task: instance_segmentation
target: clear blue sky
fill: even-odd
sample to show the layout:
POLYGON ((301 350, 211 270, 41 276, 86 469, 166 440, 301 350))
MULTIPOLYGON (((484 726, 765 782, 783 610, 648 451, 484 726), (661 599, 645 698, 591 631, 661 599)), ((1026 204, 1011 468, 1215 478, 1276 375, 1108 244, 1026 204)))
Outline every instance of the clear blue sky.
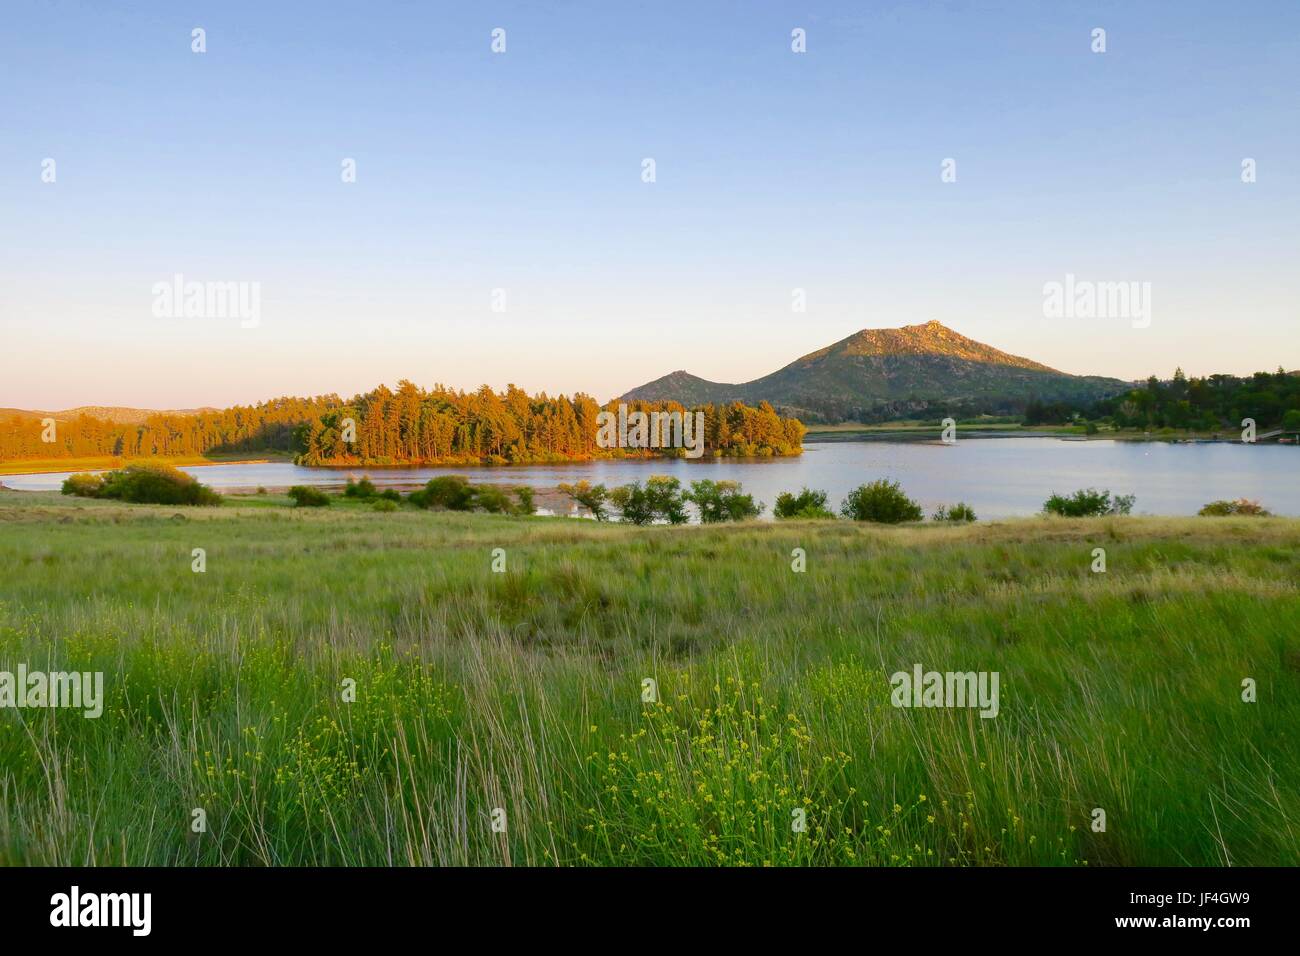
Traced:
POLYGON ((938 320, 969 336, 1069 371, 1129 377, 1300 366, 1300 3, 1278 2, 904 2, 192 3, 10 2, 0 32, 0 333, 0 406, 59 408, 81 404, 222 405, 289 393, 354 392, 397 379, 613 395, 679 367, 722 382, 750 380, 857 330, 938 320), (260 282, 261 325, 241 330, 238 320, 155 318, 150 288, 178 272, 192 280, 260 282), (1044 318, 1042 285, 1065 277, 1151 282, 1152 321, 1044 318), (807 30, 807 54, 790 52, 792 28, 807 30), (1240 182, 1242 158, 1257 160, 1258 182, 1240 182), (791 314, 791 289, 806 289, 807 313, 791 314), (1092 28, 1107 30, 1107 53, 1090 52, 1092 28), (940 182, 940 162, 957 159, 957 183, 940 182), (192 28, 207 30, 207 53, 191 53, 192 28), (490 52, 492 28, 506 29, 507 53, 490 52), (340 182, 343 158, 356 158, 357 183, 340 182), (642 158, 656 159, 657 183, 641 182, 642 158), (490 310, 492 288, 506 289, 506 313, 490 310), (57 182, 40 182, 44 158, 56 159, 57 182))

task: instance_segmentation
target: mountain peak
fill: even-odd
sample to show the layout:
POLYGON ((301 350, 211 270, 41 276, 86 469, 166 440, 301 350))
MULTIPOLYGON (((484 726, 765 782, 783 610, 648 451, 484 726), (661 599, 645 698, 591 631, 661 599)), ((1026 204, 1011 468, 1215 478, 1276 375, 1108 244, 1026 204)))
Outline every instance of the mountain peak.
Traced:
POLYGON ((624 399, 675 400, 687 405, 739 401, 754 404, 765 400, 793 415, 809 419, 841 420, 853 416, 868 416, 883 405, 900 414, 935 401, 1002 413, 1034 396, 1045 401, 1077 396, 1092 397, 1117 393, 1125 384, 1112 379, 1073 376, 969 338, 933 319, 924 323, 893 328, 865 329, 800 358, 763 378, 735 385, 713 382, 680 370, 627 392, 624 399))
POLYGON ((864 329, 823 349, 802 357, 795 365, 821 360, 833 355, 864 356, 944 356, 954 359, 1060 374, 1057 370, 1029 359, 1004 352, 964 336, 934 319, 925 323, 903 326, 898 328, 864 329))

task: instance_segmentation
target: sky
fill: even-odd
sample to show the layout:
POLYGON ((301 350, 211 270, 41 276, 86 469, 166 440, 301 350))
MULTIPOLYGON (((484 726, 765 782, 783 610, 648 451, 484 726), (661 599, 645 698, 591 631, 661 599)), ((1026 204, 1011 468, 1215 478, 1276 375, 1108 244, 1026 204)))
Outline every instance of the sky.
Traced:
POLYGON ((353 394, 396 381, 612 396, 679 368, 716 381, 747 382, 859 330, 938 321, 972 338, 1072 373, 1128 378, 1300 368, 1300 4, 1278 2, 707 2, 90 2, 5 0, 0 54, 0 407, 59 409, 88 404, 172 408, 249 403, 281 395, 353 394), (1047 315, 1045 284, 1132 281, 1150 293, 1147 316, 1047 315), (159 288, 181 275, 186 283, 245 283, 258 314, 168 307, 159 288), (804 30, 806 52, 794 52, 793 30, 804 30))

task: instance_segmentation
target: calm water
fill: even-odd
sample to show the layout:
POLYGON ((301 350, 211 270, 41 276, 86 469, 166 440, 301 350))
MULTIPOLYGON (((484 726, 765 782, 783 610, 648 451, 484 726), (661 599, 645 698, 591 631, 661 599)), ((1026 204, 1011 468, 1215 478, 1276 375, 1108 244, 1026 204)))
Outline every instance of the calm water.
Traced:
MULTIPOLYGON (((751 461, 603 461, 575 464, 504 467, 339 470, 305 468, 283 463, 198 466, 183 469, 218 490, 281 488, 296 484, 341 485, 349 475, 369 474, 376 485, 409 488, 440 474, 464 474, 476 482, 526 483, 540 489, 585 478, 612 486, 657 474, 677 475, 685 483, 702 477, 738 480, 770 509, 777 493, 805 486, 826 490, 834 509, 852 487, 882 477, 900 481, 905 491, 930 513, 938 504, 966 501, 982 519, 1035 514, 1051 491, 1066 493, 1089 486, 1138 495, 1134 513, 1189 516, 1210 500, 1244 497, 1258 500, 1275 513, 1300 517, 1300 446, 1209 444, 1169 444, 1160 442, 1070 441, 1048 438, 965 438, 948 447, 938 443, 870 441, 808 444, 800 458, 751 461)), ((23 490, 58 490, 67 473, 0 477, 7 487, 23 490)))

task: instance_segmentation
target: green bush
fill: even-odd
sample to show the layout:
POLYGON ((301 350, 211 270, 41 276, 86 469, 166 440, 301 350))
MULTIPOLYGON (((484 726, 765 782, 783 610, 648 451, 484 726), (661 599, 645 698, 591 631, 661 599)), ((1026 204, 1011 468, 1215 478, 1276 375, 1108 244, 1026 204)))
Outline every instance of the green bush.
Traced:
POLYGON ((430 480, 424 488, 411 494, 408 500, 422 508, 439 508, 456 511, 473 511, 475 504, 476 491, 463 476, 440 476, 430 480))
POLYGON ((684 524, 690 519, 687 509, 687 497, 681 488, 681 483, 677 478, 669 476, 652 476, 647 479, 645 491, 650 507, 656 516, 673 525, 684 524))
POLYGON ((655 516, 650 497, 638 481, 630 484, 613 488, 609 494, 609 499, 620 512, 621 520, 638 526, 651 524, 655 516))
POLYGON ((1126 515, 1131 512, 1135 499, 1134 495, 1117 495, 1112 497, 1108 490, 1099 491, 1090 488, 1077 491, 1068 497, 1053 492, 1044 504, 1043 509, 1045 513, 1068 517, 1092 517, 1108 515, 1126 515))
POLYGON ((376 497, 377 489, 367 475, 363 476, 358 483, 349 478, 343 493, 345 497, 354 498, 365 500, 376 497))
POLYGON ((487 485, 477 487, 474 491, 474 503, 481 509, 490 513, 512 513, 514 509, 507 495, 498 487, 487 485))
POLYGON ((1257 502, 1242 498, 1234 501, 1220 500, 1209 503, 1199 510, 1198 515, 1205 516, 1258 516, 1262 517, 1271 516, 1270 512, 1264 508, 1257 502))
POLYGON ((922 508, 903 493, 898 483, 882 479, 860 486, 849 493, 841 506, 841 515, 852 520, 894 524, 921 520, 923 516, 922 508))
POLYGON ((320 507, 330 505, 330 500, 328 495, 316 488, 308 486, 294 486, 288 489, 288 496, 294 500, 296 507, 320 507))
POLYGON ((773 510, 774 516, 779 519, 835 519, 835 514, 826 508, 827 492, 804 487, 798 495, 787 492, 783 492, 777 496, 773 510))
POLYGON ((402 499, 400 492, 393 488, 389 488, 381 492, 378 496, 380 499, 390 501, 398 504, 402 499))
POLYGON ((383 497, 378 497, 373 504, 373 510, 377 512, 392 512, 398 510, 398 505, 394 500, 383 497))
POLYGON ((221 504, 221 496, 194 478, 169 465, 158 463, 138 463, 104 474, 97 497, 136 503, 209 506, 221 504))
POLYGON ((727 480, 717 481, 706 479, 691 483, 691 492, 684 497, 696 504, 702 523, 714 523, 728 521, 739 521, 759 517, 764 507, 763 502, 755 503, 752 496, 741 493, 742 483, 727 480))
POLYGON ((564 483, 558 484, 558 490, 567 495, 579 504, 587 508, 597 521, 604 521, 607 517, 607 510, 606 506, 609 500, 609 493, 604 484, 591 485, 588 480, 584 479, 572 484, 564 483))
POLYGON ((682 524, 688 522, 687 498, 678 479, 670 476, 651 476, 644 487, 638 482, 612 489, 608 495, 608 500, 618 508, 623 521, 637 525, 649 525, 659 518, 671 524, 682 524))
POLYGON ((514 504, 506 490, 494 485, 473 485, 463 476, 440 476, 429 481, 424 488, 411 493, 408 500, 421 508, 431 509, 435 508, 461 512, 479 510, 500 514, 531 514, 536 511, 533 489, 525 486, 512 490, 519 503, 514 504))
POLYGON ((100 496, 104 483, 102 476, 88 473, 78 473, 70 476, 64 480, 61 490, 61 494, 92 498, 100 496))
POLYGON ((950 507, 940 505, 932 516, 932 520, 938 522, 953 522, 957 523, 968 522, 973 522, 977 520, 976 514, 971 507, 962 502, 958 503, 950 507))

